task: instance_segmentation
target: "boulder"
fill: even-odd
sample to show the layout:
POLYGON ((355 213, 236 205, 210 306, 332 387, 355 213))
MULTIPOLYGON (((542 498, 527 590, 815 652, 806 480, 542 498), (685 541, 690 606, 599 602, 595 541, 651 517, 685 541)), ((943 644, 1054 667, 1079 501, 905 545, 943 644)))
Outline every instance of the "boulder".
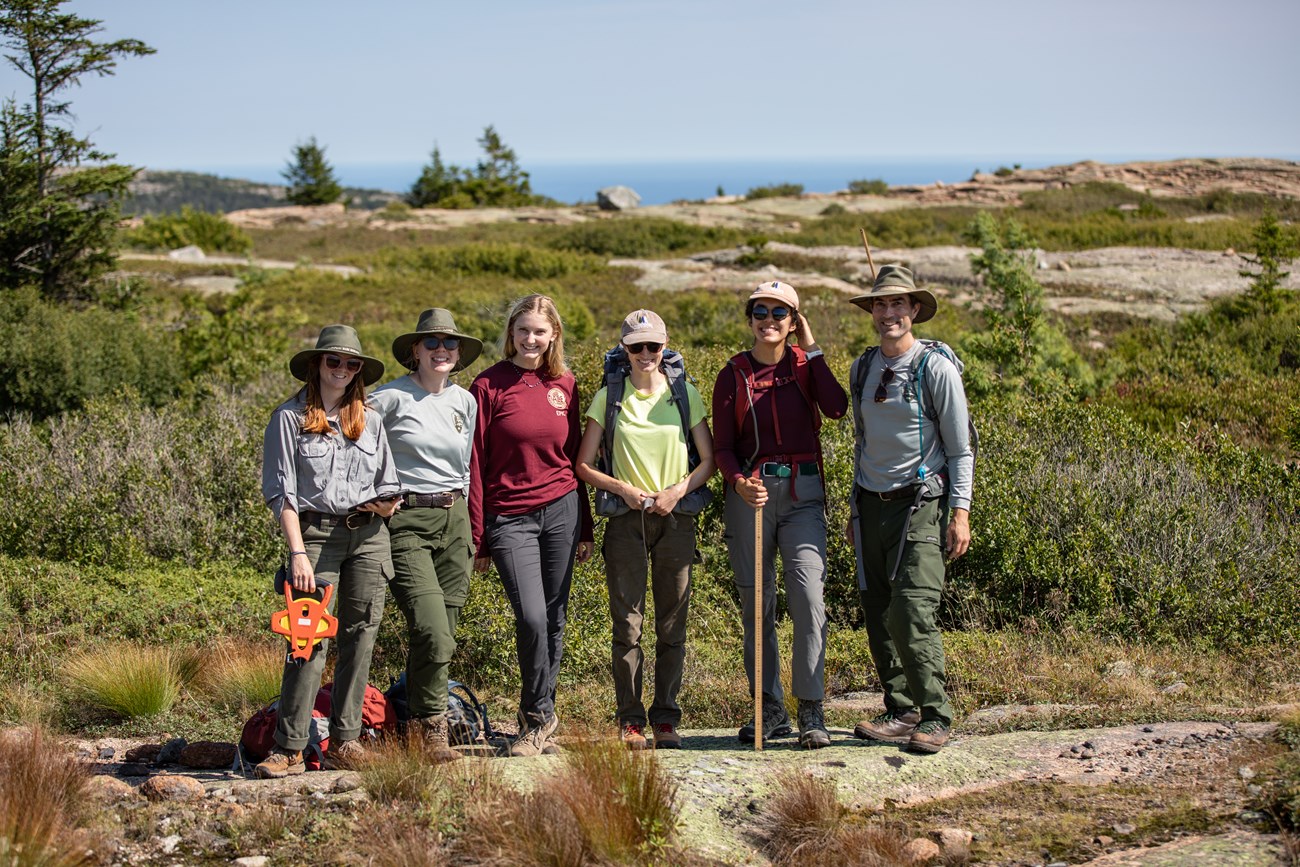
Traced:
POLYGON ((969 859, 969 848, 973 840, 973 833, 965 829, 952 827, 936 829, 933 834, 944 856, 953 860, 964 856, 969 859))
POLYGON ((181 766, 203 769, 222 769, 231 767, 238 747, 234 743, 209 741, 200 741, 186 746, 179 754, 178 762, 181 766))
POLYGON ((206 255, 202 249, 196 245, 190 245, 170 251, 167 255, 170 260, 186 262, 200 262, 206 259, 206 255))
POLYGON ((124 757, 124 761, 130 763, 153 763, 162 749, 162 744, 143 744, 127 751, 124 757))
POLYGON ((928 864, 941 856, 941 850, 939 844, 924 838, 916 838, 909 841, 903 848, 903 863, 917 865, 928 864))
POLYGON ((103 801, 114 802, 128 798, 136 797, 138 793, 135 787, 117 778, 104 775, 95 775, 90 778, 88 789, 92 796, 103 801))
POLYGON ((150 801, 188 802, 202 799, 206 793, 203 785, 190 777, 172 774, 162 774, 151 778, 141 785, 140 790, 150 801))
POLYGON ((178 763, 182 751, 187 745, 186 739, 178 737, 166 742, 159 751, 154 761, 158 765, 165 765, 178 763))
POLYGON ((602 188, 596 194, 598 207, 602 210, 613 211, 633 210, 639 205, 641 198, 634 190, 628 187, 619 185, 602 188))

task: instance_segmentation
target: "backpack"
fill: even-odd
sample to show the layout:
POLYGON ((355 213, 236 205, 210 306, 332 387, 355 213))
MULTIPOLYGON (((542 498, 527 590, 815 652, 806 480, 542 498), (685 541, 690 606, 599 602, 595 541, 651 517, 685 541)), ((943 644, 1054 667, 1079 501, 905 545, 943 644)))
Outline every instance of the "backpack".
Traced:
MULTIPOLYGON (((451 679, 448 683, 448 710, 449 742, 454 745, 468 745, 498 736, 490 724, 486 707, 469 687, 451 679)), ((406 692, 406 673, 402 672, 393 682, 385 695, 393 705, 399 730, 404 730, 410 718, 406 692)))
MULTIPOLYGON (((742 428, 746 417, 750 412, 754 400, 755 376, 748 352, 741 352, 729 359, 727 363, 732 368, 736 382, 736 398, 734 402, 735 428, 738 433, 742 428), (741 401, 741 395, 745 395, 746 399, 741 401)), ((822 425, 822 415, 811 394, 811 372, 805 351, 797 346, 791 345, 787 348, 792 357, 793 376, 775 379, 773 388, 786 384, 793 380, 808 407, 812 420, 814 434, 818 434, 822 425)), ((741 465, 748 471, 751 467, 757 452, 741 465)), ((821 464, 820 444, 819 440, 817 461, 821 464)))
MULTIPOLYGON (((254 713, 243 727, 235 762, 237 770, 245 763, 255 764, 264 759, 276 745, 274 737, 278 722, 278 699, 254 713)), ((319 688, 313 707, 308 745, 303 750, 304 760, 309 771, 321 769, 324 752, 328 751, 330 732, 330 719, 333 682, 319 688)), ((396 730, 397 718, 391 703, 375 686, 367 685, 364 692, 362 711, 362 737, 376 740, 381 734, 396 730)))
MULTIPOLYGON (((933 397, 925 383, 924 374, 929 358, 937 351, 954 364, 959 376, 964 370, 964 364, 950 347, 942 341, 918 338, 923 347, 909 368, 910 382, 915 384, 916 394, 904 394, 910 400, 915 399, 918 407, 918 415, 922 413, 932 421, 938 422, 938 414, 933 405, 933 397)), ((851 373, 851 402, 854 418, 855 441, 860 444, 864 436, 864 421, 862 415, 861 402, 867 376, 876 355, 879 351, 879 346, 872 346, 865 350, 855 363, 851 373)), ((979 434, 968 411, 968 434, 973 458, 978 456, 979 434)), ((923 441, 919 446, 921 455, 926 454, 923 441)), ((922 474, 921 481, 926 481, 922 474)))
MULTIPOLYGON (((608 475, 613 475, 612 464, 615 426, 618 413, 622 410, 625 385, 631 366, 625 347, 619 344, 605 352, 603 385, 606 389, 606 403, 601 452, 598 462, 598 470, 608 475)), ((668 380, 669 400, 678 409, 688 454, 688 470, 693 471, 700 463, 700 458, 691 430, 689 394, 686 386, 689 378, 681 354, 674 350, 664 348, 661 366, 668 380)), ((712 499, 712 493, 707 485, 690 492, 681 498, 674 509, 674 513, 690 516, 698 515, 712 499)), ((615 493, 597 489, 595 499, 596 514, 605 517, 613 517, 631 511, 626 502, 615 493)))

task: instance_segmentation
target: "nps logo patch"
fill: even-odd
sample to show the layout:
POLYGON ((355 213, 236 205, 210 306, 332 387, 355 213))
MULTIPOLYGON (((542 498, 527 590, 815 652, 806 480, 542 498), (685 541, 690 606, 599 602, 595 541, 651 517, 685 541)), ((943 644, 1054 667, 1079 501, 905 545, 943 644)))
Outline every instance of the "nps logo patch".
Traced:
POLYGON ((547 398, 549 403, 558 410, 566 410, 568 406, 567 397, 561 388, 553 387, 547 391, 547 398))

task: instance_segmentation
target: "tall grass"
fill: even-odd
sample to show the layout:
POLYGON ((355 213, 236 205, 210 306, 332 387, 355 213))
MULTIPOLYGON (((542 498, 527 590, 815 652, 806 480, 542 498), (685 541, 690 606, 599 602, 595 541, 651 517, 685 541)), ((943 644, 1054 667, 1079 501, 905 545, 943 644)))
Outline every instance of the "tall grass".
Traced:
POLYGON ((122 644, 113 644, 87 651, 66 661, 63 670, 65 679, 76 699, 91 707, 115 716, 131 718, 152 716, 169 711, 180 695, 183 680, 177 652, 167 648, 122 644))
POLYGON ((195 686, 208 698, 222 707, 244 713, 267 704, 279 695, 283 672, 283 654, 276 652, 268 642, 228 639, 217 644, 213 649, 205 651, 194 678, 195 686))
POLYGON ((87 771, 69 753, 67 749, 39 726, 0 734, 0 863, 10 867, 68 867, 99 862, 88 846, 88 838, 77 828, 87 809, 87 771))
POLYGON ((758 819, 755 833, 764 853, 779 867, 814 867, 846 865, 853 867, 889 867, 910 862, 905 849, 909 839, 898 829, 866 824, 847 810, 839 800, 834 781, 812 776, 800 770, 789 770, 778 775, 775 794, 758 819))

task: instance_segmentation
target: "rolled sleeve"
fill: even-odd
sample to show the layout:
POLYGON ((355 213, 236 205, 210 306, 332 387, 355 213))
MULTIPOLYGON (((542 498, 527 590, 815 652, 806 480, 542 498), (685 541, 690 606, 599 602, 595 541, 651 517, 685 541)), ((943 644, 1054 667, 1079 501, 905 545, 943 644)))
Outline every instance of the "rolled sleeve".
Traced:
POLYGON ((297 510, 298 493, 296 468, 294 460, 295 445, 301 421, 298 413, 284 406, 275 411, 265 431, 263 446, 262 492, 264 500, 278 522, 286 504, 297 510))

